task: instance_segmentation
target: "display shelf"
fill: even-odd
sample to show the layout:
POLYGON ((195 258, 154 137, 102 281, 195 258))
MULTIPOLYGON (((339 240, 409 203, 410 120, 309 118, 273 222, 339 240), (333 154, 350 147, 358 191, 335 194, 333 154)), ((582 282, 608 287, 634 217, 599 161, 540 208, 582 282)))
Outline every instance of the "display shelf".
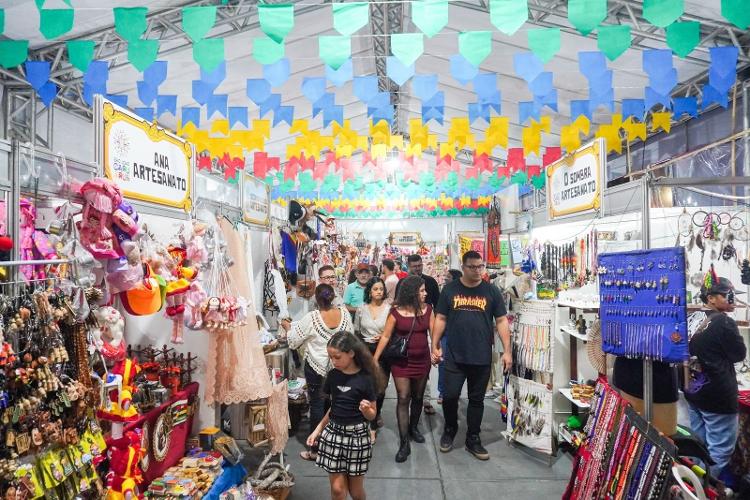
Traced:
POLYGON ((575 328, 567 326, 562 326, 560 328, 562 332, 566 333, 571 336, 575 337, 580 340, 584 342, 588 342, 589 339, 587 335, 579 333, 575 328))
POLYGON ((570 401, 579 408, 586 409, 590 408, 590 404, 581 401, 573 398, 572 394, 572 390, 569 388, 559 388, 559 392, 563 395, 570 401))

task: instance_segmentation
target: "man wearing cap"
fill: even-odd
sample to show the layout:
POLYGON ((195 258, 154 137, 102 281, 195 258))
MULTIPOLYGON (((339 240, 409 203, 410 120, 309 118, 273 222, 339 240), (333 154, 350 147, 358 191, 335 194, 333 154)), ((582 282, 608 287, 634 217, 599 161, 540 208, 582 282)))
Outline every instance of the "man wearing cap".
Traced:
POLYGON ((356 266, 356 280, 347 286, 344 295, 344 303, 354 318, 354 316, 358 308, 364 304, 364 291, 368 281, 372 278, 372 274, 369 265, 361 263, 356 266))
POLYGON ((734 364, 743 360, 748 352, 734 320, 725 313, 734 312, 736 290, 727 278, 718 278, 709 274, 701 291, 701 299, 707 308, 691 316, 689 323, 693 327, 690 333, 690 377, 685 389, 685 395, 688 402, 691 426, 694 432, 705 441, 714 464, 712 472, 718 476, 726 467, 734 450, 738 432, 738 389, 734 364))
POLYGON ((701 299, 707 309, 692 314, 688 323, 692 327, 689 333, 690 375, 685 388, 685 395, 689 405, 690 424, 694 433, 704 441, 715 464, 711 469, 712 475, 718 477, 727 466, 734 451, 738 433, 738 387, 734 363, 744 361, 747 351, 734 320, 725 313, 734 312, 736 291, 729 279, 716 277, 711 271, 701 289, 701 299))

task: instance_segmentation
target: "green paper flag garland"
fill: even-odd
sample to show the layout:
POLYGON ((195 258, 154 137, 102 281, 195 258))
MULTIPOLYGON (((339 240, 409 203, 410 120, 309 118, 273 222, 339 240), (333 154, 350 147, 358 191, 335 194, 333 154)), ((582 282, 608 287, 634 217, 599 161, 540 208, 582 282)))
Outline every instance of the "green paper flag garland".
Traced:
POLYGON ((517 172, 511 176, 510 182, 513 184, 517 184, 522 185, 526 184, 528 181, 528 176, 526 172, 522 171, 517 172))
POLYGON ((93 40, 71 40, 66 42, 66 45, 68 53, 68 59, 73 66, 83 72, 87 70, 90 63, 93 59, 94 55, 95 43, 93 40))
POLYGON ((750 9, 747 8, 747 0, 721 0, 721 14, 729 21, 739 28, 744 30, 745 29, 750 28, 750 9))
POLYGON ((0 66, 7 69, 13 68, 23 63, 27 59, 29 42, 26 40, 0 40, 0 66))
POLYGON ((586 36, 592 31, 606 18, 607 12, 607 0, 569 0, 568 7, 568 18, 572 25, 582 34, 586 36))
POLYGON ((216 20, 216 6, 203 6, 199 7, 186 7, 182 9, 182 23, 183 31, 190 37, 193 42, 197 42, 205 37, 214 25, 216 20))
POLYGON ((528 39, 529 47, 534 54, 544 63, 548 62, 560 50, 561 44, 560 28, 544 28, 540 29, 528 30, 528 39))
POLYGON ((54 39, 67 33, 72 29, 74 18, 74 9, 42 9, 40 12, 40 31, 45 38, 49 40, 54 39))
POLYGON ((405 66, 409 66, 415 62, 423 54, 424 48, 423 34, 419 33, 403 33, 401 34, 392 34, 390 38, 391 48, 392 54, 398 58, 405 66))
POLYGON ((458 40, 460 54, 473 65, 477 67, 490 55, 492 48, 492 32, 488 31, 472 31, 459 33, 458 40))
POLYGON ((283 41, 279 43, 265 36, 254 38, 253 42, 252 53, 254 59, 259 63, 265 65, 275 63, 284 57, 285 53, 285 46, 283 41))
POLYGON ((326 65, 337 71, 351 56, 351 37, 335 35, 333 36, 318 36, 319 46, 319 55, 326 65))
POLYGON ((334 28, 342 35, 351 35, 366 25, 369 21, 369 4, 366 2, 353 2, 349 3, 336 3, 332 4, 334 28))
POLYGON ((193 48, 193 57, 195 61, 204 71, 208 72, 212 71, 225 59, 224 50, 224 39, 218 38, 212 39, 205 39, 194 43, 193 48))
POLYGON ((128 59, 133 66, 140 72, 142 72, 152 64, 157 58, 159 47, 159 40, 152 39, 144 40, 135 39, 130 41, 128 44, 128 59))
POLYGON ((545 174, 544 172, 537 176, 532 176, 530 180, 533 187, 537 189, 541 189, 545 186, 546 182, 546 172, 545 174))
POLYGON ((513 35, 528 19, 528 5, 527 0, 490 0, 490 20, 493 25, 506 35, 513 35))
POLYGON ((448 0, 416 0, 411 3, 412 13, 412 22, 429 38, 433 37, 443 29, 448 24, 448 0))
POLYGON ((258 13, 261 30, 269 37, 277 43, 281 43, 294 26, 294 6, 290 4, 264 4, 258 6, 258 13))
POLYGON ((684 5, 683 0, 643 0, 643 14, 644 18, 654 25, 663 28, 672 24, 684 13, 684 5))
POLYGON ((1 35, 4 31, 5 25, 5 11, 4 9, 0 9, 0 33, 1 35))
POLYGON ((666 40, 667 44, 675 54, 682 58, 686 57, 700 42, 700 23, 696 21, 688 21, 684 22, 676 22, 670 25, 666 29, 666 40))
POLYGON ((610 26, 600 26, 598 30, 598 48, 609 60, 614 61, 628 49, 631 44, 631 29, 629 25, 614 25, 610 26))
POLYGON ((138 40, 144 33, 147 27, 147 21, 146 16, 148 11, 146 7, 141 7, 129 8, 119 7, 113 9, 115 28, 116 32, 126 41, 138 40))

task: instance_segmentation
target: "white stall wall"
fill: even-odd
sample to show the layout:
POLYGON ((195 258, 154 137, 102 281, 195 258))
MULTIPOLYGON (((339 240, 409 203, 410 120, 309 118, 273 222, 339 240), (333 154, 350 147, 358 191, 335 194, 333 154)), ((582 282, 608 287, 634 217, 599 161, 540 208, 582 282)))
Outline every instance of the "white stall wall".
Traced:
POLYGON ((361 231, 367 240, 381 244, 387 240, 389 234, 394 231, 409 232, 421 232, 422 237, 425 242, 441 242, 445 241, 447 230, 453 220, 455 224, 455 232, 481 232, 483 228, 483 221, 481 217, 437 217, 435 218, 393 219, 345 219, 337 220, 337 224, 345 232, 356 235, 361 231))

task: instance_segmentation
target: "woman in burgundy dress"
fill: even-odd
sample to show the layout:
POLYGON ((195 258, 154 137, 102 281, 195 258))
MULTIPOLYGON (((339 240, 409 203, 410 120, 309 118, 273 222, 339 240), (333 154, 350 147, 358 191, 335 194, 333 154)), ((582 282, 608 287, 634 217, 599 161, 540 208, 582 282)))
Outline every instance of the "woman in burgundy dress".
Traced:
POLYGON ((396 462, 404 462, 410 453, 409 437, 418 443, 425 443, 425 438, 417 428, 423 405, 423 397, 431 366, 429 333, 432 329, 434 321, 433 311, 430 305, 425 304, 426 294, 424 280, 418 276, 409 276, 400 283, 398 294, 387 320, 375 354, 375 359, 379 360, 392 335, 403 337, 409 336, 407 354, 407 358, 391 364, 391 370, 397 392, 397 416, 400 439, 400 447, 396 456, 396 462))

